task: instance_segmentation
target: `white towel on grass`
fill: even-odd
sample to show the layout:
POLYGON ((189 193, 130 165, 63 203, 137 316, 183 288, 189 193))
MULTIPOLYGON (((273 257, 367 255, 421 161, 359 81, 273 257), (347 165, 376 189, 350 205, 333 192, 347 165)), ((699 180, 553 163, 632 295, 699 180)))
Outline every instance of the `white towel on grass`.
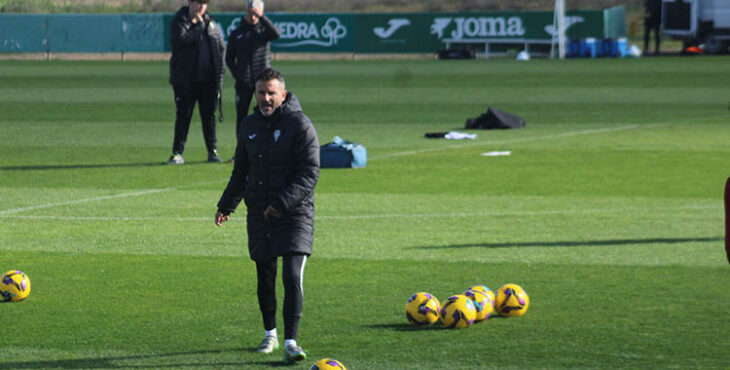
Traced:
POLYGON ((453 140, 474 139, 477 137, 477 134, 470 134, 459 132, 453 131, 449 131, 444 137, 447 139, 453 140))

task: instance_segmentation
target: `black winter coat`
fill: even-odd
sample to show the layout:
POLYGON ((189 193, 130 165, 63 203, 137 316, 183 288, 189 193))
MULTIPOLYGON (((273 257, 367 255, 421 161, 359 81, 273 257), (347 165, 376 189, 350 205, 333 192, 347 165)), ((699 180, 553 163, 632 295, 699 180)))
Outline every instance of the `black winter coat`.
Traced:
POLYGON ((265 69, 270 67, 270 42, 280 37, 280 32, 266 16, 262 16, 255 25, 251 25, 242 18, 240 26, 235 29, 229 36, 226 51, 225 62, 235 79, 236 83, 252 89, 255 87, 255 77, 265 69))
POLYGON ((312 251, 314 224, 314 190, 319 174, 319 141, 313 124, 303 113, 299 100, 290 92, 282 105, 269 117, 264 117, 256 106, 253 114, 246 117, 242 125, 234 158, 234 168, 229 182, 218 203, 218 211, 224 214, 232 214, 243 198, 247 207, 248 248, 251 259, 260 261, 289 254, 298 253, 310 255, 312 251), (264 219, 263 212, 270 205, 280 212, 281 218, 264 219))
POLYGON ((225 51, 225 42, 220 27, 216 26, 209 14, 205 13, 203 17, 204 23, 193 24, 189 15, 189 7, 184 5, 175 15, 170 24, 170 38, 172 50, 172 55, 170 61, 170 69, 169 82, 173 85, 182 85, 191 83, 197 66, 200 36, 203 32, 209 38, 212 54, 212 62, 215 74, 215 82, 219 92, 223 83, 225 71, 224 57, 225 51))
POLYGON ((651 20, 657 22, 661 22, 661 12, 662 0, 644 0, 645 16, 646 19, 651 20))

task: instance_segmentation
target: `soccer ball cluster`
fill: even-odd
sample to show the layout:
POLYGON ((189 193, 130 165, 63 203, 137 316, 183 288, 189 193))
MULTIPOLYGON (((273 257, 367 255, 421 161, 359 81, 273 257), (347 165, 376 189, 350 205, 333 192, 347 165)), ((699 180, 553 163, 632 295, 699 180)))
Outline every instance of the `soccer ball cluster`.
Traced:
POLYGON ((19 270, 12 270, 7 272, 0 277, 0 302, 18 302, 24 300, 30 294, 31 288, 31 284, 30 280, 26 274, 19 270))
POLYGON ((447 298, 442 305, 436 297, 426 292, 415 293, 409 298, 405 306, 406 316, 411 324, 421 326, 432 325, 440 321, 446 328, 463 328, 487 319, 495 312, 501 316, 507 317, 524 315, 529 306, 529 295, 517 284, 505 284, 497 290, 496 294, 484 285, 474 285, 465 290, 463 294, 453 295, 447 298))

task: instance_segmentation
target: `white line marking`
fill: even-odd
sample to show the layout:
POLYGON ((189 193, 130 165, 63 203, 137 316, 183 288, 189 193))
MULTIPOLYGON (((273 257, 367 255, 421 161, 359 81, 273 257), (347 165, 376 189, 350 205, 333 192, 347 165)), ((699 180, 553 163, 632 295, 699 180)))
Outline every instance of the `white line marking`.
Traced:
MULTIPOLYGON (((484 212, 427 213, 413 214, 388 214, 315 216, 316 220, 355 220, 390 219, 437 218, 491 217, 518 216, 535 216, 554 215, 587 214, 622 212, 665 211, 685 211, 722 210, 721 206, 713 205, 709 206, 689 206, 646 208, 608 208, 602 209, 568 210, 524 211, 484 212)), ((37 216, 15 215, 4 215, 0 214, 0 218, 6 218, 40 220, 81 221, 125 221, 129 222, 144 221, 154 221, 171 222, 200 221, 213 222, 213 217, 184 217, 174 218, 152 217, 110 217, 88 216, 37 216)), ((245 221, 245 217, 233 217, 230 221, 245 221)), ((719 212, 718 217, 723 216, 719 212)))
MULTIPOLYGON (((48 220, 71 221, 124 221, 128 222, 147 221, 170 221, 174 222, 193 221, 197 222, 202 221, 213 221, 213 216, 208 218, 198 217, 180 217, 176 218, 154 217, 115 217, 93 216, 43 216, 21 215, 4 215, 0 214, 0 218, 26 219, 31 220, 48 220)), ((234 220, 238 221, 238 219, 233 218, 230 220, 234 220)))
POLYGON ((30 210, 49 208, 58 206, 71 205, 89 202, 111 199, 129 197, 138 196, 169 191, 176 189, 174 188, 167 188, 163 189, 158 189, 111 195, 80 199, 55 203, 51 203, 40 205, 24 207, 0 211, 0 214, 14 214, 30 210))
POLYGON ((167 188, 146 190, 112 195, 93 197, 54 203, 45 204, 4 210, 0 211, 0 216, 10 214, 15 214, 26 211, 56 207, 59 206, 72 205, 89 202, 128 197, 140 196, 178 190, 181 189, 203 185, 222 182, 222 180, 218 180, 216 181, 211 181, 167 188))
POLYGON ((636 129, 642 127, 648 127, 649 125, 642 126, 640 125, 628 125, 624 126, 587 130, 573 131, 548 135, 504 140, 468 142, 469 143, 458 144, 435 148, 427 148, 418 150, 399 152, 374 156, 368 160, 376 160, 395 157, 419 154, 428 152, 432 152, 452 149, 466 147, 515 143, 557 138, 573 136, 587 135, 601 133, 636 129))

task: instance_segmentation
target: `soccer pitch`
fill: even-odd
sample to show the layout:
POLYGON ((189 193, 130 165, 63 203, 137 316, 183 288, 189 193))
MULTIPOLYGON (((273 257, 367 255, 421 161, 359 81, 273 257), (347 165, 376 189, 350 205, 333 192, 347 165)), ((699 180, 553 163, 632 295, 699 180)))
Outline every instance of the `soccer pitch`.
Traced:
MULTIPOLYGON (((321 357, 335 357, 351 369, 589 368, 725 368, 730 366, 729 271, 724 250, 722 194, 730 166, 730 57, 668 57, 627 60, 351 61, 275 62, 318 130, 321 144, 337 135, 368 147, 368 166, 362 169, 322 169, 317 189, 314 253, 304 273, 304 312, 298 340, 310 357, 292 368, 307 368, 321 357), (478 283, 495 290, 504 283, 519 283, 531 297, 530 311, 518 318, 493 318, 465 329, 414 328, 405 319, 404 306, 410 294, 426 290, 442 300, 478 283), (464 120, 479 115, 489 106, 523 116, 528 126, 520 130, 477 131, 477 140, 455 141, 424 138, 425 132, 463 130, 464 120), (511 151, 510 156, 488 157, 479 154, 490 151, 511 151)), ((182 166, 163 165, 171 151, 174 105, 165 62, 0 62, 0 270, 21 269, 29 275, 34 290, 25 302, 0 304, 4 331, 0 345, 0 368, 269 368, 281 365, 281 351, 265 356, 254 351, 263 333, 257 302, 254 265, 247 256, 244 206, 220 229, 213 225, 214 208, 231 172, 231 164, 208 164, 196 109, 182 166)), ((224 90, 225 123, 218 126, 219 151, 227 159, 235 146, 233 82, 229 73, 224 90)))

